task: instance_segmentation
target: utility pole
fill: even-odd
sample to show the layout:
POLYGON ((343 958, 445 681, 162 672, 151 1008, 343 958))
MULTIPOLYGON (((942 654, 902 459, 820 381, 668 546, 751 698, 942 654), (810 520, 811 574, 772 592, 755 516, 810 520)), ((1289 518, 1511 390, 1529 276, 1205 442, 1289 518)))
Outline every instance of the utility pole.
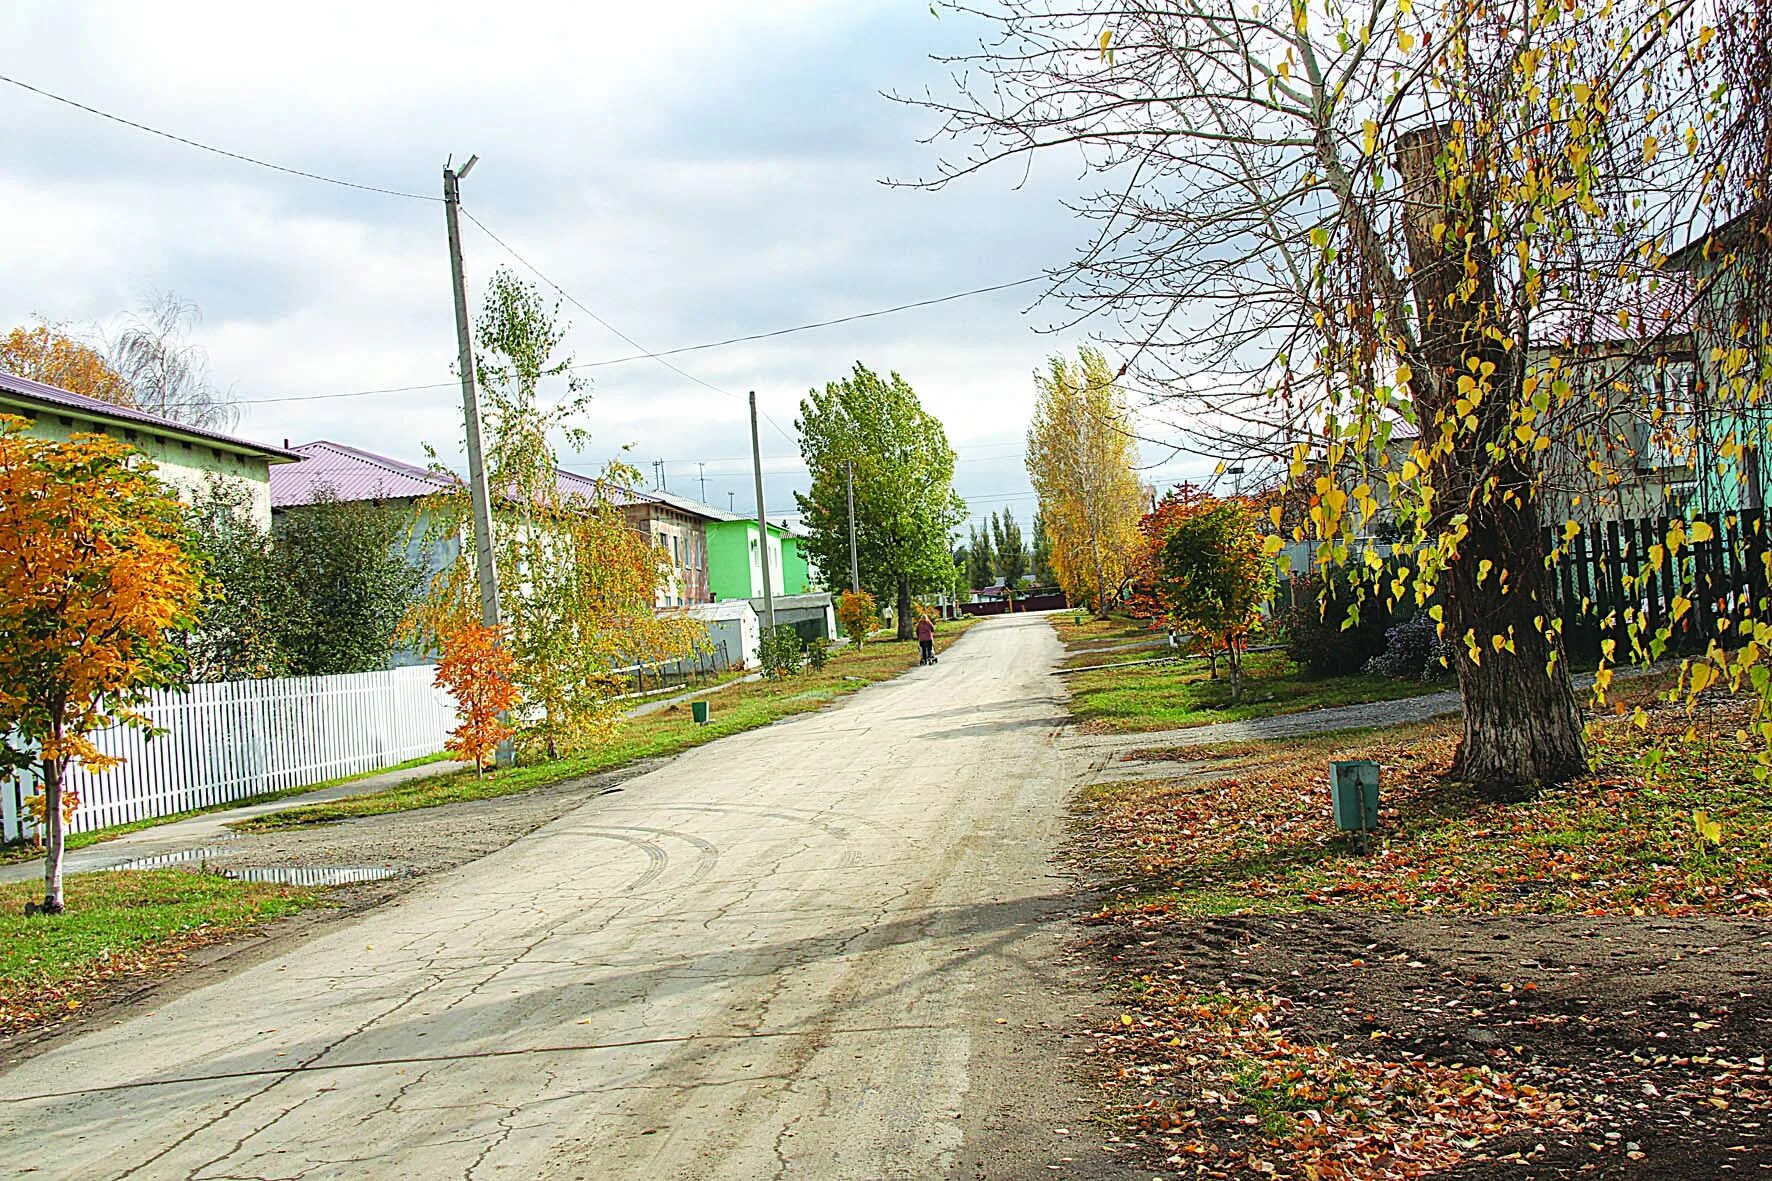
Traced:
POLYGON ((768 539, 769 535, 765 507, 764 487, 760 456, 756 397, 753 389, 749 394, 750 422, 752 440, 757 523, 759 528, 760 560, 767 629, 772 636, 776 625, 771 582, 768 539))
MULTIPOLYGON (((458 346, 458 366, 461 382, 470 496, 476 559, 476 579, 480 596, 482 625, 497 632, 501 627, 496 568, 494 559, 492 510, 485 475, 480 431, 481 425, 467 307, 465 277, 459 225, 459 182, 473 169, 478 157, 472 154, 460 170, 453 170, 447 162, 443 171, 443 188, 458 346)), ((504 766, 514 762, 514 751, 509 740, 499 743, 494 764, 504 766)))
POLYGON ((706 504, 706 491, 705 462, 698 461, 698 478, 700 486, 700 499, 702 503, 706 504))
POLYGON ((853 490, 853 461, 846 461, 847 489, 846 487, 852 592, 859 592, 859 578, 853 490))

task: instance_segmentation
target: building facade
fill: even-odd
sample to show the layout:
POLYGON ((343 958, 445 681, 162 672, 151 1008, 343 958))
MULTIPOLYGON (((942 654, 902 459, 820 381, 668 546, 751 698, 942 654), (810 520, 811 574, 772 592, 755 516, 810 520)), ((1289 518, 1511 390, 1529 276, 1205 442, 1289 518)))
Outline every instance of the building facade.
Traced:
POLYGON ((109 403, 0 371, 0 413, 18 416, 29 422, 29 435, 62 442, 79 433, 105 434, 127 443, 156 465, 156 475, 177 491, 188 504, 199 498, 211 483, 225 483, 244 493, 244 499, 260 529, 269 530, 272 517, 271 474, 303 458, 287 447, 273 447, 109 403))
POLYGON ((709 526, 726 514, 698 502, 661 491, 643 492, 628 491, 623 494, 623 511, 630 525, 649 538, 669 556, 672 577, 660 589, 656 606, 660 608, 686 607, 713 601, 710 572, 709 526))

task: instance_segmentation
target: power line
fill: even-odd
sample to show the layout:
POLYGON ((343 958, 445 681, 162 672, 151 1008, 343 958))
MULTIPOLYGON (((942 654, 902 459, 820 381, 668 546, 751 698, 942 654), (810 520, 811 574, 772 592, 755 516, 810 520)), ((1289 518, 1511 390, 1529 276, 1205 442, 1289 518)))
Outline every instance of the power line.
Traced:
MULTIPOLYGON (((640 360, 656 360, 689 379, 728 396, 736 395, 684 372, 663 359, 689 352, 707 350, 743 342, 780 336, 947 302, 1032 281, 1022 280, 1015 283, 990 286, 876 310, 858 313, 833 320, 814 322, 761 333, 652 352, 640 352, 628 356, 576 364, 570 367, 575 370, 605 367, 640 360)), ((438 389, 457 389, 457 382, 447 382, 368 389, 324 394, 294 395, 237 400, 240 404, 253 405, 329 400, 438 389)), ((610 325, 544 276, 475 218, 463 207, 462 212, 521 263, 614 334, 632 343, 631 339, 610 325)), ((796 440, 771 419, 771 423, 791 442, 796 440)))
POLYGON ((1021 286, 1044 280, 1047 276, 1042 274, 1011 281, 887 307, 765 332, 743 335, 716 341, 653 352, 643 352, 628 356, 581 364, 573 368, 589 368, 621 364, 644 359, 654 359, 768 339, 814 329, 818 329, 935 305, 1021 286))
POLYGON ((0 75, 0 81, 111 122, 213 154, 285 174, 357 190, 410 199, 437 202, 441 201, 441 197, 396 190, 355 182, 286 166, 218 147, 169 132, 102 110, 5 75, 0 75))
MULTIPOLYGON (((490 229, 464 206, 460 211, 478 228, 527 269, 561 296, 610 332, 640 351, 643 356, 652 359, 686 379, 724 396, 738 398, 738 395, 692 374, 660 355, 649 352, 645 346, 609 322, 548 276, 490 229)), ((790 442, 796 441, 763 411, 764 418, 790 442)))

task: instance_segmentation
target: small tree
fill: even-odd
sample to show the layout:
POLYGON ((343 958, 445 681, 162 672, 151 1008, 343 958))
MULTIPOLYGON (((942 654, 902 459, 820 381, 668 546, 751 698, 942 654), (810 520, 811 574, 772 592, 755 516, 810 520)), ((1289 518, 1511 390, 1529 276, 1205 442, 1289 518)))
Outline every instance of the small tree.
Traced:
POLYGON ((800 638, 796 630, 790 625, 779 625, 771 629, 767 629, 760 642, 760 659, 766 676, 772 679, 785 679, 798 674, 801 670, 804 652, 800 638))
POLYGON ((838 611, 839 624, 843 632, 859 649, 878 624, 878 608, 872 595, 865 591, 845 591, 840 597, 838 611))
POLYGON ((1036 586, 1045 587, 1056 585, 1057 579, 1052 566, 1051 540, 1041 513, 1036 510, 1032 525, 1032 542, 1031 565, 1032 575, 1036 586))
MULTIPOLYGON (((659 588, 671 578, 669 554, 626 522, 622 509, 624 489, 637 483, 639 473, 617 462, 592 479, 561 472, 551 438, 559 436, 576 449, 588 446, 589 436, 574 424, 587 412, 589 397, 571 371, 571 356, 556 356, 566 328, 533 288, 501 268, 493 276, 476 329, 480 350, 476 364, 483 381, 487 483, 498 491, 492 539, 502 617, 516 685, 530 707, 518 737, 522 745, 551 759, 606 742, 621 719, 619 667, 681 660, 706 638, 705 627, 681 613, 655 611, 659 588), (562 380, 567 396, 552 406, 540 400, 542 381, 562 380)), ((464 539, 456 561, 433 580, 428 596, 408 621, 421 642, 434 643, 440 628, 479 610, 467 481, 454 479, 451 490, 428 499, 431 541, 464 539)))
POLYGON ((296 607, 296 597, 267 535, 252 517, 245 488, 235 482, 212 478, 190 508, 189 517, 209 575, 196 627, 184 637, 190 677, 197 681, 228 681, 281 676, 289 673, 289 658, 283 643, 288 620, 296 607))
POLYGON ((1245 505, 1236 501, 1221 501, 1181 518, 1168 534, 1157 563, 1158 589, 1174 626, 1197 633, 1214 650, 1223 651, 1230 674, 1232 701, 1241 700, 1242 661, 1250 631, 1259 623, 1261 606, 1272 593, 1277 578, 1272 563, 1264 555, 1265 534, 1245 505))
POLYGON ((1137 456, 1128 411, 1113 368, 1101 352, 1085 346, 1074 364, 1058 354, 1050 358, 1047 373, 1034 375, 1038 396, 1028 435, 1026 466, 1039 499, 1039 511, 1051 544, 1049 559, 1068 598, 1077 603, 1091 602, 1099 617, 1108 617, 1110 595, 1125 579, 1136 550, 1142 499, 1134 468, 1137 456))
POLYGON ((518 703, 519 695, 513 681, 514 662, 509 648, 501 643, 497 631, 473 620, 464 620, 443 633, 441 659, 435 670, 434 683, 449 690, 456 700, 459 724, 451 733, 445 749, 474 764, 477 774, 483 774, 500 743, 515 733, 504 717, 518 703))
POLYGON ((154 468, 120 440, 83 434, 61 443, 26 436, 24 419, 0 415, 0 637, 0 762, 15 769, 34 765, 43 787, 46 846, 44 911, 62 912, 63 782, 66 771, 75 761, 97 771, 117 764, 89 739, 95 731, 118 724, 152 730, 147 719, 135 711, 150 690, 184 683, 185 666, 175 633, 192 625, 204 589, 200 557, 175 493, 153 475, 154 468))
POLYGON ((332 490, 322 488, 310 504, 283 513, 275 526, 272 551, 274 566, 290 600, 282 617, 279 640, 289 674, 305 676, 346 674, 384 669, 396 645, 399 625, 419 596, 425 573, 407 557, 406 544, 412 525, 412 514, 366 501, 340 501, 332 490))
POLYGON ((967 581, 973 591, 981 590, 990 585, 993 579, 996 561, 992 539, 987 525, 985 529, 972 528, 967 553, 967 581))

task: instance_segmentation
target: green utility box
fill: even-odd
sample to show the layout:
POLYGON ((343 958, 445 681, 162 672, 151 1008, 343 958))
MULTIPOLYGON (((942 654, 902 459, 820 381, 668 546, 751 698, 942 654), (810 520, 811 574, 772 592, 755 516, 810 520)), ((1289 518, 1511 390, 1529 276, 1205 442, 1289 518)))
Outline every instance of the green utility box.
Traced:
POLYGON ((1378 818, 1380 771, 1378 762, 1369 760, 1332 761, 1329 765, 1334 820, 1338 830, 1369 831, 1377 828, 1378 818))
POLYGON ((695 724, 702 725, 708 724, 710 719, 710 707, 708 701, 695 701, 691 703, 693 720, 695 724))

